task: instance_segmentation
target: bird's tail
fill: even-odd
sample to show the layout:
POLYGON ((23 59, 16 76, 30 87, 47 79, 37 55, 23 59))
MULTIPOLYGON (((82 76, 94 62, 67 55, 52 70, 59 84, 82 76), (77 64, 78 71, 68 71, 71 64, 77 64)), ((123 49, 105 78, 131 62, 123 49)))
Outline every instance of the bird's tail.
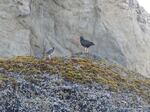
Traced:
POLYGON ((96 45, 93 43, 92 41, 92 45, 96 45))

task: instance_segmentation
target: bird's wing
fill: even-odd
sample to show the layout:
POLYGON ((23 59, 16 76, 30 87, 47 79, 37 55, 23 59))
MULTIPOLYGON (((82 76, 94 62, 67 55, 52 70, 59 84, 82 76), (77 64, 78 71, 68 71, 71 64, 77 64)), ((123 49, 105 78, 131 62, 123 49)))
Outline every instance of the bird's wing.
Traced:
POLYGON ((53 52, 53 49, 51 49, 45 53, 50 54, 53 52))

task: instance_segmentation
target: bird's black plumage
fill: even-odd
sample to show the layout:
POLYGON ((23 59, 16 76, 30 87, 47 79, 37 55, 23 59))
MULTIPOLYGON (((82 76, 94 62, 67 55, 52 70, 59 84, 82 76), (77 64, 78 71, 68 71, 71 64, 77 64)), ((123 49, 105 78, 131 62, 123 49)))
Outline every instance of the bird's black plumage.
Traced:
POLYGON ((94 43, 88 40, 85 40, 83 36, 80 36, 80 42, 83 47, 88 48, 91 46, 96 45, 94 43))

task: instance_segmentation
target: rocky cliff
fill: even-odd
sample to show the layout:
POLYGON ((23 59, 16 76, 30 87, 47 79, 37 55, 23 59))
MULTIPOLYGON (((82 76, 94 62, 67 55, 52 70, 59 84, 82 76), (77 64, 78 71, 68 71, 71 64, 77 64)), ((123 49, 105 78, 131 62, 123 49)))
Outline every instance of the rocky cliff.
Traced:
POLYGON ((82 35, 88 39, 94 41, 96 45, 90 49, 92 54, 96 54, 104 58, 115 61, 131 69, 139 72, 146 76, 150 76, 150 54, 149 50, 150 44, 150 20, 149 15, 144 9, 140 7, 136 0, 1 0, 0 3, 0 57, 10 57, 20 55, 33 55, 41 57, 44 52, 55 45, 56 49, 55 55, 59 55, 63 56, 82 51, 82 49, 79 45, 78 36, 82 35))
POLYGON ((132 72, 126 69, 115 64, 110 63, 107 61, 99 58, 95 56, 87 56, 83 54, 79 55, 75 55, 71 57, 52 58, 51 60, 43 60, 36 59, 32 57, 18 57, 13 59, 5 60, 0 60, 0 111, 3 112, 149 112, 150 108, 150 79, 142 76, 138 73, 132 72))

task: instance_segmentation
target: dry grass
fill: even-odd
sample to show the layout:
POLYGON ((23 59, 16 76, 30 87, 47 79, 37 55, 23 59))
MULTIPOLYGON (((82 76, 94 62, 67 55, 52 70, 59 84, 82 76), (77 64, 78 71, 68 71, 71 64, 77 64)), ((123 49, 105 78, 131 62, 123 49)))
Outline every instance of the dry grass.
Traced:
MULTIPOLYGON (((56 57, 50 60, 39 60, 32 57, 18 57, 13 59, 7 60, 0 60, 0 68, 4 68, 6 71, 19 73, 21 75, 25 75, 28 77, 27 79, 33 82, 37 80, 35 79, 30 78, 31 75, 36 74, 42 75, 43 73, 54 74, 58 74, 69 80, 81 83, 92 83, 94 82, 109 85, 111 91, 120 91, 127 90, 127 91, 131 90, 136 92, 143 97, 148 100, 149 104, 150 102, 150 92, 150 79, 142 78, 136 78, 135 79, 136 75, 135 73, 131 72, 129 73, 123 69, 118 67, 117 67, 121 72, 117 72, 118 70, 114 70, 116 66, 106 66, 106 65, 105 61, 101 60, 102 61, 97 61, 89 59, 83 58, 64 58, 56 57), (121 75, 121 73, 122 72, 131 74, 126 76, 121 75), (133 73, 134 78, 131 77, 133 73)), ((7 80, 8 80, 4 75, 0 75, 0 82, 7 80)))

